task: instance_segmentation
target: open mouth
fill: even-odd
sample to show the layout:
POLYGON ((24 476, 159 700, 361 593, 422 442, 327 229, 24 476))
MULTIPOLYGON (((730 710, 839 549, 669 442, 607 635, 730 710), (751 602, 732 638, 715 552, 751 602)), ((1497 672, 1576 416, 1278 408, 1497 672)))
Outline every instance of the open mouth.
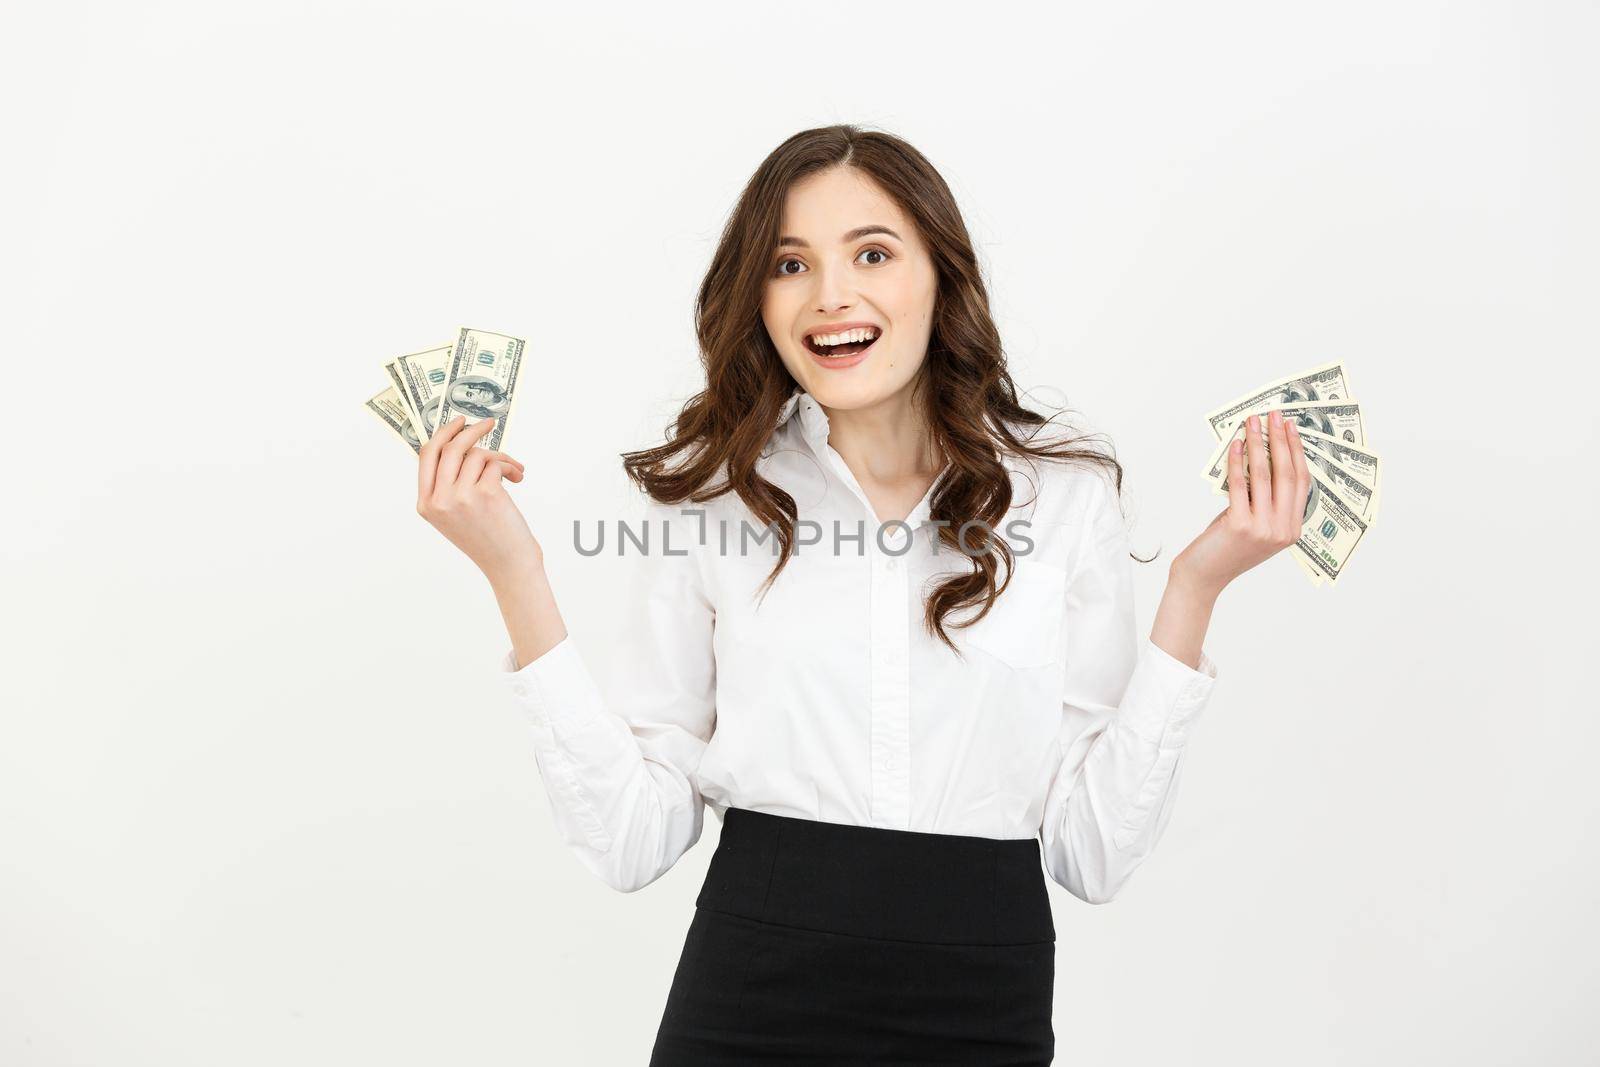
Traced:
POLYGON ((820 356, 837 358, 856 354, 864 351, 871 347, 881 335, 879 330, 870 327, 846 331, 841 334, 821 334, 804 337, 804 344, 813 353, 820 356), (829 340, 835 343, 824 343, 829 340))

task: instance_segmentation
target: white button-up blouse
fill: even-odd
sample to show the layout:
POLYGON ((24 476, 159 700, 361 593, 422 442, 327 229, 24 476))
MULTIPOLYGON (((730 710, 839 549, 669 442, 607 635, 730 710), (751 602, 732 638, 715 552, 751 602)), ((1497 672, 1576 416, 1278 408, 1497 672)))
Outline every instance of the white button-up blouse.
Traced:
POLYGON ((971 570, 967 557, 938 543, 929 517, 932 488, 903 523, 879 523, 866 495, 828 439, 828 416, 807 391, 795 389, 759 461, 761 474, 791 493, 798 506, 797 551, 760 602, 756 590, 776 560, 777 542, 734 493, 702 505, 668 506, 646 497, 645 524, 629 523, 637 584, 619 619, 625 645, 615 675, 592 676, 571 635, 519 670, 513 651, 503 657, 500 674, 532 730, 533 750, 560 836, 593 873, 619 891, 635 891, 660 877, 700 838, 705 804, 721 817, 728 806, 829 822, 1000 839, 1039 838, 1046 872, 1072 894, 1090 903, 1109 902, 1160 838, 1172 811, 1186 740, 1213 687, 1217 669, 1203 652, 1197 672, 1137 634, 1128 538, 1109 475, 1090 466, 1004 455, 1015 487, 1011 516, 997 528, 1016 552, 1016 575, 982 622, 950 632, 965 660, 923 629, 923 596, 944 574, 971 570))

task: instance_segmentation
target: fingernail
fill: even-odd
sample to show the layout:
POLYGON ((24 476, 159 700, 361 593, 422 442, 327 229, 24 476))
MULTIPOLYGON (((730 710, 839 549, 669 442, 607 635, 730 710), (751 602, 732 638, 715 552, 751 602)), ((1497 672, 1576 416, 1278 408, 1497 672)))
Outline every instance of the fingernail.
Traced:
POLYGON ((1253 414, 1249 416, 1249 425, 1252 430, 1259 430, 1259 421, 1256 415, 1253 414))
POLYGON ((1298 429, 1297 422, 1293 420, 1288 420, 1288 429, 1290 433, 1297 435, 1298 433, 1298 429))
POLYGON ((1282 417, 1279 411, 1274 410, 1270 414, 1271 422, 1275 425, 1281 421, 1282 417))

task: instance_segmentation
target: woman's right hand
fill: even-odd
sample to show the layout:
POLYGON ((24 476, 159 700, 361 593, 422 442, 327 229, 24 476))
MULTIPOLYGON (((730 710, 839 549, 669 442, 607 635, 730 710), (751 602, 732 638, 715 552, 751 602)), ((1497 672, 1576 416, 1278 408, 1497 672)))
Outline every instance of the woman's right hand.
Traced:
POLYGON ((466 428, 463 415, 438 428, 419 453, 417 512, 462 551, 495 583, 542 563, 542 549, 500 480, 522 481, 524 466, 508 454, 474 446, 494 425, 495 419, 484 419, 466 428))

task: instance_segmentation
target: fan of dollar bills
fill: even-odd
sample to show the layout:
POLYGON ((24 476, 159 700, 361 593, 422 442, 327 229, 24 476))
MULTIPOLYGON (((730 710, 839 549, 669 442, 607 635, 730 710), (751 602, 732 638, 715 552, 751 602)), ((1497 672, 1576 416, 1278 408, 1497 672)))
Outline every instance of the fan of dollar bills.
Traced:
POLYGON ((490 417, 498 421, 478 445, 497 451, 504 436, 525 349, 525 340, 493 332, 461 328, 455 342, 392 359, 383 365, 394 383, 368 400, 365 406, 417 453, 439 424, 464 415, 468 426, 490 417))
POLYGON ((1219 443, 1208 460, 1203 475, 1218 494, 1227 495, 1227 461, 1230 444, 1245 434, 1249 414, 1261 416, 1262 439, 1270 460, 1270 440, 1267 432, 1267 415, 1275 409, 1298 427, 1312 481, 1298 541, 1289 552, 1315 585, 1339 580, 1356 548, 1376 520, 1379 501, 1379 454, 1370 447, 1360 404, 1353 397, 1342 361, 1333 361, 1265 385, 1205 416, 1219 443))

